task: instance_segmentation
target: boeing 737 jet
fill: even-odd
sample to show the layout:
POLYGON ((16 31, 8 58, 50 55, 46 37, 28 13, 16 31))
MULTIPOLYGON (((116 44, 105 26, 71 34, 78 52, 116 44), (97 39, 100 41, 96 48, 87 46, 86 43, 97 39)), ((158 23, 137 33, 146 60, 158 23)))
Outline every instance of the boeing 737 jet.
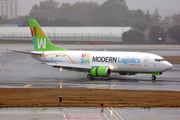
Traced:
MULTIPOLYGON (((47 63, 47 65, 52 66, 59 69, 59 70, 66 69, 74 71, 88 72, 87 77, 91 79, 95 77, 107 77, 111 75, 111 73, 118 73, 121 75, 135 75, 139 73, 150 74, 152 74, 152 80, 156 80, 156 75, 162 75, 163 72, 168 70, 172 68, 172 64, 165 60, 160 56, 153 54, 148 53, 132 52, 120 52, 110 51, 112 52, 104 51, 77 51, 67 50, 54 45, 51 42, 45 34, 35 19, 29 19, 30 30, 31 32, 34 47, 34 51, 33 51, 27 54, 31 54, 34 59, 47 63)), ((18 52, 23 52, 21 51, 15 51, 18 52)))

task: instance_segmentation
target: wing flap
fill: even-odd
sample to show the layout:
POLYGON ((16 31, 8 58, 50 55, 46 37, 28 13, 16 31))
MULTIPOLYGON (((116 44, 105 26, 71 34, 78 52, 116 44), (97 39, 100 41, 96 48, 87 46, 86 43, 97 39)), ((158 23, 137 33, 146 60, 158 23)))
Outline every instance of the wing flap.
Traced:
POLYGON ((62 63, 48 63, 46 64, 52 66, 56 68, 61 68, 69 70, 76 71, 88 72, 93 68, 91 66, 87 65, 74 64, 62 63))

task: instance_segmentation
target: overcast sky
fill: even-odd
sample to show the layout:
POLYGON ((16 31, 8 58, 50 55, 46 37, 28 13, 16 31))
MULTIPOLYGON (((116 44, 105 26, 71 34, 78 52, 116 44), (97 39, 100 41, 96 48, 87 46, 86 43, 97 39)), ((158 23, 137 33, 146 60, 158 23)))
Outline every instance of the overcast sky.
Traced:
MULTIPOLYGON (((158 8, 159 12, 162 17, 166 16, 170 16, 174 14, 175 13, 180 13, 180 0, 125 0, 129 9, 131 10, 135 10, 140 9, 146 12, 147 10, 147 8, 150 12, 151 13, 155 11, 155 8, 158 8)), ((32 6, 39 3, 41 1, 45 1, 43 0, 19 0, 19 14, 25 16, 23 15, 28 15, 30 10, 31 10, 32 6)), ((107 0, 54 0, 56 1, 60 3, 60 4, 65 2, 74 3, 79 1, 80 2, 84 2, 84 1, 88 2, 92 1, 95 2, 99 2, 97 3, 102 4, 102 3, 107 0)))

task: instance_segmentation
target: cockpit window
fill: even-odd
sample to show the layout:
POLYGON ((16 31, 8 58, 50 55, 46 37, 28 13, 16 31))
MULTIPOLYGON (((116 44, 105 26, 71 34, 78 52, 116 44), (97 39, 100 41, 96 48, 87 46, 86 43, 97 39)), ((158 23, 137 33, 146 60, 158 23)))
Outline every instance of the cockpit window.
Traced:
POLYGON ((155 61, 159 62, 164 61, 166 60, 162 59, 155 59, 155 61))

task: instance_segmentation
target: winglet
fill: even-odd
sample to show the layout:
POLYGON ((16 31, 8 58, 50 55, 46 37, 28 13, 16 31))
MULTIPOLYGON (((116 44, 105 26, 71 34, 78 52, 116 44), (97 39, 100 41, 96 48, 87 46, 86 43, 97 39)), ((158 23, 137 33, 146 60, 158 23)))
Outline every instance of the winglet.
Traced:
POLYGON ((66 49, 61 48, 52 44, 48 37, 47 37, 43 31, 40 26, 35 19, 29 19, 30 30, 32 37, 34 47, 35 51, 63 51, 61 50, 66 51, 66 49))

